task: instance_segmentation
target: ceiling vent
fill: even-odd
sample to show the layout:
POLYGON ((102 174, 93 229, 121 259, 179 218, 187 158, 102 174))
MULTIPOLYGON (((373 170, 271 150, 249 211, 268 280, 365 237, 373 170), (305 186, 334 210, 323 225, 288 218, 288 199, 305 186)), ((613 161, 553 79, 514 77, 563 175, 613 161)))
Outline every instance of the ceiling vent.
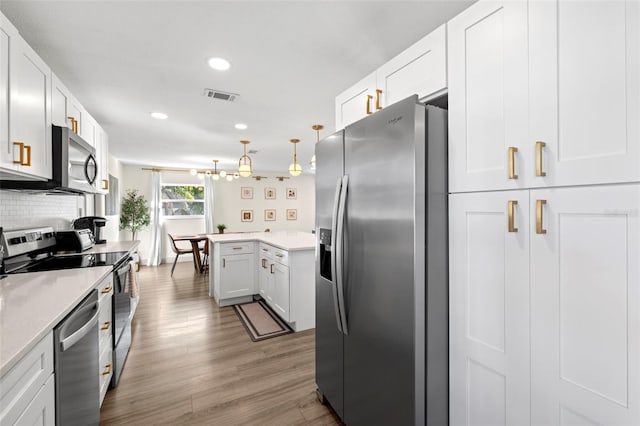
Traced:
POLYGON ((231 102, 235 101, 239 95, 233 93, 225 92, 213 89, 204 89, 204 96, 208 97, 208 98, 221 100, 231 102))

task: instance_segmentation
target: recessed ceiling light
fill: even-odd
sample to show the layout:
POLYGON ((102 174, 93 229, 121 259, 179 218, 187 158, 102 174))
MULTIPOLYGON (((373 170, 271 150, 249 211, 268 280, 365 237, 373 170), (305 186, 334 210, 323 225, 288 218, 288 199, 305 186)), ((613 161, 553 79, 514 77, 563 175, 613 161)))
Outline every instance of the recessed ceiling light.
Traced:
POLYGON ((165 114, 160 112, 153 112, 149 115, 154 118, 160 120, 164 120, 168 118, 168 115, 165 114))
POLYGON ((246 124, 242 123, 236 123, 234 127, 239 130, 244 130, 248 128, 248 126, 246 124))
POLYGON ((210 67, 211 67, 216 70, 221 71, 222 71, 226 70, 230 68, 230 62, 222 58, 215 57, 210 59, 209 59, 208 63, 210 67))

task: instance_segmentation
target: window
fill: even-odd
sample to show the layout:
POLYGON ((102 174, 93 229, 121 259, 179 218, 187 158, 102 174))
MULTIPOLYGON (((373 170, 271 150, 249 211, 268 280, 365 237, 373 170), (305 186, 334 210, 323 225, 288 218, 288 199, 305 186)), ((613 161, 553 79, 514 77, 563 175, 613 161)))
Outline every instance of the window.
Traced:
POLYGON ((165 217, 188 216, 195 216, 204 215, 204 186, 198 185, 186 185, 162 184, 162 215, 165 217))

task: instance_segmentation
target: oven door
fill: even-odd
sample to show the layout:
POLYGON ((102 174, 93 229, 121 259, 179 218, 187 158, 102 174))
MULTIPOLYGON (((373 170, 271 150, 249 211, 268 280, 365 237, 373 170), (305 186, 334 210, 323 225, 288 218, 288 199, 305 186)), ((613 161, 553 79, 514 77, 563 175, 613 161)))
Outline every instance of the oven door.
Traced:
POLYGON ((127 276, 130 269, 130 265, 128 261, 126 261, 114 270, 113 320, 114 328, 114 347, 117 347, 123 332, 129 322, 129 318, 131 311, 131 300, 129 292, 125 292, 127 276))
POLYGON ((95 192, 95 182, 98 172, 96 159, 89 149, 84 145, 87 143, 70 136, 68 147, 68 162, 67 166, 68 172, 68 187, 85 192, 95 192))

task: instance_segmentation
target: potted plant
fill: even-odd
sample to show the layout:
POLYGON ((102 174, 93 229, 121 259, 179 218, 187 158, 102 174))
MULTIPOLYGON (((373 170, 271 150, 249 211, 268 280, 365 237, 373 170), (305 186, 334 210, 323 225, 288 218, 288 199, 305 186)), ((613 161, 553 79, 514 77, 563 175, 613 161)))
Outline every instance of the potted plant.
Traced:
POLYGON ((149 225, 150 221, 149 208, 146 200, 143 195, 139 195, 137 190, 128 190, 125 196, 123 197, 121 206, 120 227, 121 230, 128 230, 132 232, 132 240, 136 239, 137 232, 149 225))
POLYGON ((218 224, 217 227, 217 228, 219 232, 219 234, 224 234, 224 230, 226 229, 226 225, 222 224, 218 224))

